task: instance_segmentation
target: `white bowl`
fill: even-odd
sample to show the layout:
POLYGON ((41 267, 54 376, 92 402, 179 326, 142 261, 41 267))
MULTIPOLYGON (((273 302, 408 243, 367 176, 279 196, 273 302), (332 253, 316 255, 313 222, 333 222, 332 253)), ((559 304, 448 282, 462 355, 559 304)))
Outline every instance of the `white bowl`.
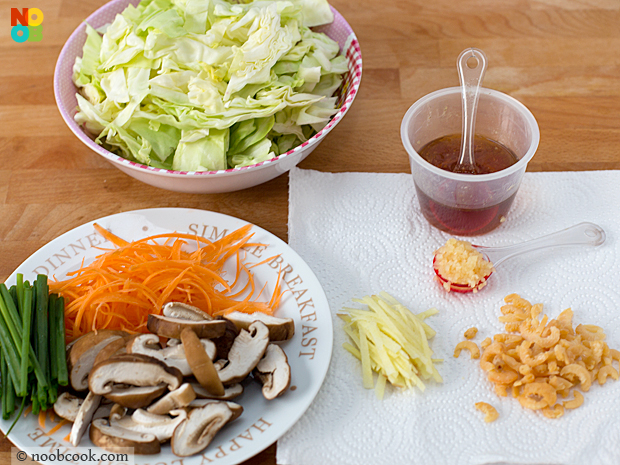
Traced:
POLYGON ((178 192, 195 193, 218 193, 234 191, 251 187, 268 181, 290 170, 307 157, 343 117, 351 105, 359 89, 362 71, 362 61, 360 48, 356 36, 347 22, 333 7, 334 23, 314 29, 325 33, 340 44, 341 51, 347 58, 349 72, 345 76, 339 95, 339 110, 325 127, 308 141, 275 158, 252 166, 216 171, 188 172, 176 171, 155 168, 130 161, 110 152, 96 143, 74 120, 77 109, 76 88, 72 81, 72 71, 76 56, 82 56, 82 48, 86 38, 85 29, 87 23, 96 28, 112 22, 115 16, 126 8, 130 3, 136 5, 139 0, 113 0, 103 6, 92 14, 74 31, 65 44, 60 54, 56 65, 54 77, 54 89, 57 105, 64 120, 74 134, 86 145, 125 173, 149 185, 178 192))

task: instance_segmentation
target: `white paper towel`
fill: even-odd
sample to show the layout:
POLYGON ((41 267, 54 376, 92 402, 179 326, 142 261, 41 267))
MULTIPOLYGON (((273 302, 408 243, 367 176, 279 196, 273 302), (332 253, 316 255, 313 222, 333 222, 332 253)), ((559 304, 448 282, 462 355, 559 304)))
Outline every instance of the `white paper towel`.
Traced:
POLYGON ((515 398, 498 398, 478 365, 465 351, 458 360, 451 355, 468 327, 478 326, 477 342, 505 330, 498 320, 504 297, 513 291, 534 303, 544 303, 544 311, 551 319, 570 306, 574 311, 574 324, 595 324, 604 327, 610 347, 620 349, 620 243, 616 240, 620 229, 620 172, 527 173, 506 222, 491 234, 467 239, 479 245, 502 246, 538 237, 587 220, 603 226, 608 236, 603 247, 567 247, 518 256, 500 265, 485 289, 476 294, 445 293, 433 279, 432 255, 450 236, 430 226, 420 212, 410 174, 340 173, 336 174, 294 169, 290 172, 289 242, 316 273, 328 297, 334 322, 334 352, 324 385, 306 415, 278 442, 277 459, 278 464, 311 465, 489 464, 493 463, 585 465, 620 464, 620 381, 594 386, 585 395, 584 405, 554 421, 522 408, 515 398), (385 290, 416 313, 435 306, 441 312, 426 321, 438 332, 430 344, 436 356, 446 360, 438 366, 445 383, 429 385, 424 393, 416 389, 404 392, 388 387, 383 401, 376 400, 373 390, 363 390, 360 363, 341 347, 347 338, 342 329, 342 321, 334 315, 344 306, 356 306, 350 299, 385 290), (501 416, 493 423, 484 423, 482 414, 473 405, 480 400, 493 404, 501 416))

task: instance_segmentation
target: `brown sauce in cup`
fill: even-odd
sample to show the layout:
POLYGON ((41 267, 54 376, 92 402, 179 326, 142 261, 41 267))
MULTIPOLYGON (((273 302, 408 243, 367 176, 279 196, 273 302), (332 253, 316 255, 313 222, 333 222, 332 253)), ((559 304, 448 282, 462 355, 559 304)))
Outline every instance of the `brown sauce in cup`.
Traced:
MULTIPOLYGON (((441 230, 454 234, 470 236, 484 234, 494 229, 504 221, 514 199, 516 193, 498 204, 478 209, 461 208, 444 205, 431 199, 416 186, 422 212, 430 223, 441 230)), ((477 134, 474 139, 474 153, 475 171, 474 175, 491 173, 500 171, 516 163, 518 159, 513 152, 498 142, 477 134)), ((453 134, 434 140, 427 144, 418 152, 426 161, 446 171, 454 172, 460 154, 461 134, 453 134)))
MULTIPOLYGON (((500 171, 516 163, 518 160, 515 154, 509 149, 500 143, 481 135, 474 135, 474 154, 475 174, 486 174, 500 171)), ((418 152, 420 156, 433 165, 447 171, 454 172, 461 150, 461 134, 452 134, 434 140, 428 143, 418 152)))

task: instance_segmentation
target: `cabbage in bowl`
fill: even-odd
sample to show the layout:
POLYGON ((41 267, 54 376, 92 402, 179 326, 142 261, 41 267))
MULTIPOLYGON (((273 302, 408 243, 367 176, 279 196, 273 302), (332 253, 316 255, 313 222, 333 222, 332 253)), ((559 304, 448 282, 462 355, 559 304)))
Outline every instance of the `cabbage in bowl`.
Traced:
POLYGON ((98 31, 87 25, 87 38, 83 48, 83 56, 75 59, 73 80, 78 89, 78 111, 74 119, 96 138, 97 143, 124 158, 154 167, 182 171, 212 171, 256 164, 284 153, 307 140, 324 126, 337 111, 335 94, 347 69, 346 57, 338 55, 339 45, 323 33, 314 32, 309 28, 333 21, 332 13, 325 0, 260 0, 249 3, 230 3, 225 0, 143 0, 135 7, 130 5, 108 25, 98 31))

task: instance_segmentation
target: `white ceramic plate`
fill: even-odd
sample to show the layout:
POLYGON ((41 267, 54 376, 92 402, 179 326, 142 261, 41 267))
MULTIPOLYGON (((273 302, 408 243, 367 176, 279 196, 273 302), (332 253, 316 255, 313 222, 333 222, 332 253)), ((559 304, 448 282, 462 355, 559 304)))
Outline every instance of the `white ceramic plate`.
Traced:
MULTIPOLYGON (((292 373, 291 388, 283 396, 271 401, 264 400, 257 382, 246 383, 244 393, 234 401, 243 406, 244 412, 238 419, 224 427, 201 455, 180 459, 172 453, 169 445, 164 445, 158 456, 135 456, 135 463, 179 464, 188 465, 214 462, 220 465, 238 464, 264 450, 284 434, 303 414, 310 405, 321 387, 331 359, 333 332, 329 306, 321 285, 309 267, 284 241, 256 226, 251 229, 255 234, 252 241, 269 245, 265 248, 247 249, 247 262, 257 263, 274 256, 278 258, 253 268, 258 289, 268 283, 263 295, 270 296, 276 282, 279 266, 286 272, 282 278, 283 289, 287 291, 277 312, 277 316, 294 318, 296 336, 282 345, 288 357, 292 373)), ((162 232, 190 232, 213 240, 246 224, 243 220, 216 213, 200 210, 172 208, 158 208, 121 213, 95 220, 98 224, 126 240, 134 240, 162 232)), ((14 284, 16 273, 23 273, 25 279, 32 280, 38 272, 62 278, 70 270, 78 268, 83 258, 87 262, 102 253, 101 248, 112 248, 111 244, 95 232, 91 222, 75 228, 45 245, 20 265, 7 281, 8 285, 14 284)), ((17 446, 28 453, 42 453, 42 446, 49 452, 56 450, 70 452, 72 446, 62 439, 70 433, 70 425, 66 425, 51 436, 44 435, 55 425, 48 420, 44 431, 40 428, 37 417, 30 415, 19 420, 8 438, 17 446)), ((79 446, 100 454, 106 452, 92 445, 86 433, 79 446)), ((12 421, 0 421, 0 428, 6 432, 12 421)))

